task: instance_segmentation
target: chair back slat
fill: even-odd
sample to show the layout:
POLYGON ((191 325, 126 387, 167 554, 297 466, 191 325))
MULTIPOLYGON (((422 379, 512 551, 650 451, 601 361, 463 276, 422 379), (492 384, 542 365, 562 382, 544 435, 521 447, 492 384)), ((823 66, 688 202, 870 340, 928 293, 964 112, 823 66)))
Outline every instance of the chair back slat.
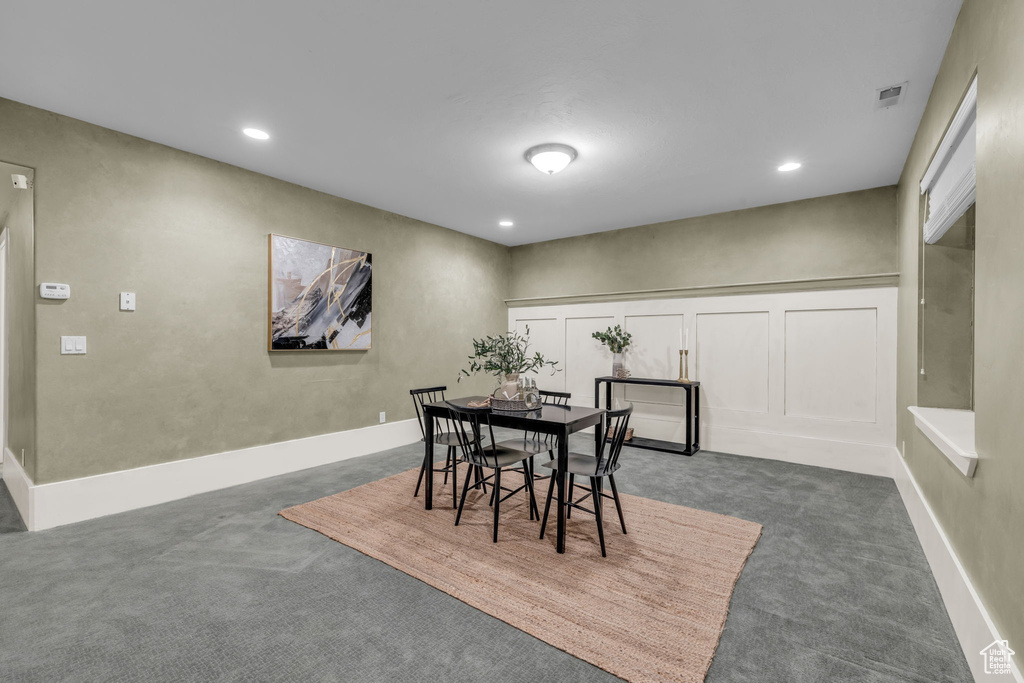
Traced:
MULTIPOLYGON (((567 406, 569 398, 571 400, 571 393, 554 391, 538 390, 543 404, 548 405, 567 406)), ((526 440, 538 441, 547 444, 555 442, 556 438, 554 435, 542 433, 537 431, 530 432, 528 429, 524 435, 526 440)))
POLYGON ((445 401, 448 407, 450 419, 457 437, 463 460, 473 465, 477 465, 493 468, 497 467, 497 458, 496 443, 489 417, 490 409, 486 407, 480 408, 470 408, 454 404, 449 401, 445 401), (482 427, 486 427, 489 443, 486 447, 482 441, 482 427))
MULTIPOLYGON (((424 420, 426 416, 424 405, 446 400, 445 396, 446 386, 438 386, 426 388, 409 390, 414 400, 414 407, 416 411, 418 423, 421 430, 421 435, 425 440, 425 425, 424 420)), ((435 435, 448 431, 450 429, 445 419, 434 417, 434 431, 435 435)))
POLYGON ((604 476, 614 471, 618 461, 625 438, 633 408, 630 404, 627 408, 613 411, 607 411, 601 426, 603 435, 607 438, 601 438, 596 460, 595 476, 604 476), (613 431, 610 444, 608 442, 607 435, 608 431, 613 431))

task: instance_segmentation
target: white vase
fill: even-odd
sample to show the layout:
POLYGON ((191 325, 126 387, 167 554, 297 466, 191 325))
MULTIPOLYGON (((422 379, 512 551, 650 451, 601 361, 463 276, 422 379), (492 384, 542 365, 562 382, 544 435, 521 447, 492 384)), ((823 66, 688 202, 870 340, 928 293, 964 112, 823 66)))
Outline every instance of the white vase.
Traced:
POLYGON ((618 372, 624 369, 623 360, 623 353, 613 353, 612 374, 613 377, 617 376, 618 372))
POLYGON ((518 383, 519 376, 517 372, 506 375, 505 379, 494 392, 494 397, 505 400, 512 400, 516 398, 519 392, 518 383))

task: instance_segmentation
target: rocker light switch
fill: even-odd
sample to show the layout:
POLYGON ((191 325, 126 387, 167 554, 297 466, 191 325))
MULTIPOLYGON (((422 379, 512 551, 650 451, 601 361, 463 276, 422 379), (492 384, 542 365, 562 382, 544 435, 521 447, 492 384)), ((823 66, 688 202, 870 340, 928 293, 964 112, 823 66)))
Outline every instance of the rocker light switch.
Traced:
POLYGON ((87 345, 85 336, 61 336, 61 355, 81 355, 86 354, 87 345))

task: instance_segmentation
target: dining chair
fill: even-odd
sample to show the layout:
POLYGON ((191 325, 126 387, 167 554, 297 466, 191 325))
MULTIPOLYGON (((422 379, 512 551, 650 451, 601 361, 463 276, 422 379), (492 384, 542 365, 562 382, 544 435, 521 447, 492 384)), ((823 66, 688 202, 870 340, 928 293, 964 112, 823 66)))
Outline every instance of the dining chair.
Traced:
MULTIPOLYGON (((554 458, 554 451, 558 446, 556 435, 533 432, 526 430, 521 438, 503 441, 498 445, 527 452, 532 455, 547 452, 550 460, 554 458)), ((564 392, 540 390, 539 393, 543 404, 567 407, 571 392, 564 392)), ((545 479, 548 475, 539 475, 535 473, 533 457, 528 463, 535 480, 545 479)))
MULTIPOLYGON (((613 475, 619 468, 618 462, 633 409, 632 404, 626 408, 607 412, 601 428, 605 434, 611 432, 613 436, 602 440, 596 457, 577 453, 569 453, 565 473, 569 475, 568 498, 565 502, 567 519, 573 508, 594 514, 596 519, 602 557, 607 557, 603 527, 603 498, 614 500, 623 534, 627 534, 621 503, 613 475), (576 475, 589 478, 590 487, 579 485, 586 493, 577 500, 573 500, 576 475), (604 494, 603 481, 607 476, 613 495, 604 494), (593 509, 585 508, 580 504, 589 497, 593 502, 593 509)), ((556 482, 552 476, 548 490, 539 538, 543 539, 556 482)), ((558 473, 557 460, 542 464, 558 473)))
MULTIPOLYGON (((530 520, 539 519, 539 511, 534 494, 532 475, 527 464, 532 454, 496 444, 489 416, 490 408, 468 408, 446 401, 462 455, 462 460, 477 470, 493 470, 492 474, 484 476, 480 483, 492 482, 490 503, 493 508, 493 542, 497 543, 500 503, 526 489, 530 520), (523 485, 513 489, 502 485, 502 474, 509 471, 521 473, 524 479, 523 485), (518 462, 522 468, 514 467, 518 462), (484 443, 489 438, 490 444, 484 443)), ((456 527, 460 523, 470 485, 470 476, 465 476, 455 522, 456 527)))
MULTIPOLYGON (((458 458, 456 452, 458 445, 458 438, 446 419, 440 418, 429 418, 422 407, 427 404, 445 400, 446 385, 427 388, 409 390, 413 398, 418 421, 421 431, 421 442, 425 441, 425 420, 434 419, 434 444, 448 447, 444 466, 433 468, 434 473, 444 473, 444 481, 443 485, 447 485, 449 475, 451 473, 453 509, 457 502, 457 470, 458 458)), ((425 454, 420 470, 414 494, 415 498, 418 494, 424 477, 429 466, 425 454)))

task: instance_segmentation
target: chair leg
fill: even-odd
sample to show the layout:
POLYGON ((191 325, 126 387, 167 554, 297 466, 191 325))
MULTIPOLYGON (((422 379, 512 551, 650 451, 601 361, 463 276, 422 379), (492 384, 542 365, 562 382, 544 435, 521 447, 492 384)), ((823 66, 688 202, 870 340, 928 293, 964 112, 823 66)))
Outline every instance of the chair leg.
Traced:
POLYGON ((452 478, 452 486, 453 508, 457 507, 457 493, 458 489, 457 480, 457 473, 458 455, 457 453, 453 453, 451 464, 452 478))
POLYGON ((567 509, 566 514, 567 519, 571 518, 572 507, 571 505, 574 501, 574 485, 575 475, 571 473, 569 478, 568 497, 568 501, 570 505, 567 509))
POLYGON ((444 474, 443 481, 442 485, 446 485, 448 481, 449 470, 451 465, 453 448, 450 445, 447 450, 446 459, 444 467, 444 474))
POLYGON ((609 475, 609 480, 611 487, 623 534, 627 533, 620 501, 613 475, 609 475))
POLYGON ((493 538, 493 542, 497 544, 498 536, 498 531, 499 513, 501 498, 501 474, 502 470, 500 467, 495 469, 495 475, 494 490, 496 494, 494 497, 494 509, 493 538))
POLYGON ((549 478, 549 483, 548 492, 546 497, 545 510, 543 515, 542 524, 540 535, 540 539, 543 539, 546 528, 546 524, 548 517, 554 491, 556 484, 556 478, 559 474, 553 471, 552 475, 549 478))
POLYGON ((527 490, 529 509, 530 513, 529 520, 539 519, 539 509, 536 503, 533 484, 534 483, 532 466, 529 466, 529 461, 533 459, 532 458, 524 462, 524 477, 527 490))
POLYGON ((460 521, 467 495, 470 481, 470 477, 466 476, 464 480, 464 483, 457 514, 455 522, 455 526, 458 526, 460 521))
POLYGON ((603 528, 602 503, 602 499, 600 485, 601 477, 591 477, 591 488, 597 525, 602 557, 607 557, 606 552, 603 528))

